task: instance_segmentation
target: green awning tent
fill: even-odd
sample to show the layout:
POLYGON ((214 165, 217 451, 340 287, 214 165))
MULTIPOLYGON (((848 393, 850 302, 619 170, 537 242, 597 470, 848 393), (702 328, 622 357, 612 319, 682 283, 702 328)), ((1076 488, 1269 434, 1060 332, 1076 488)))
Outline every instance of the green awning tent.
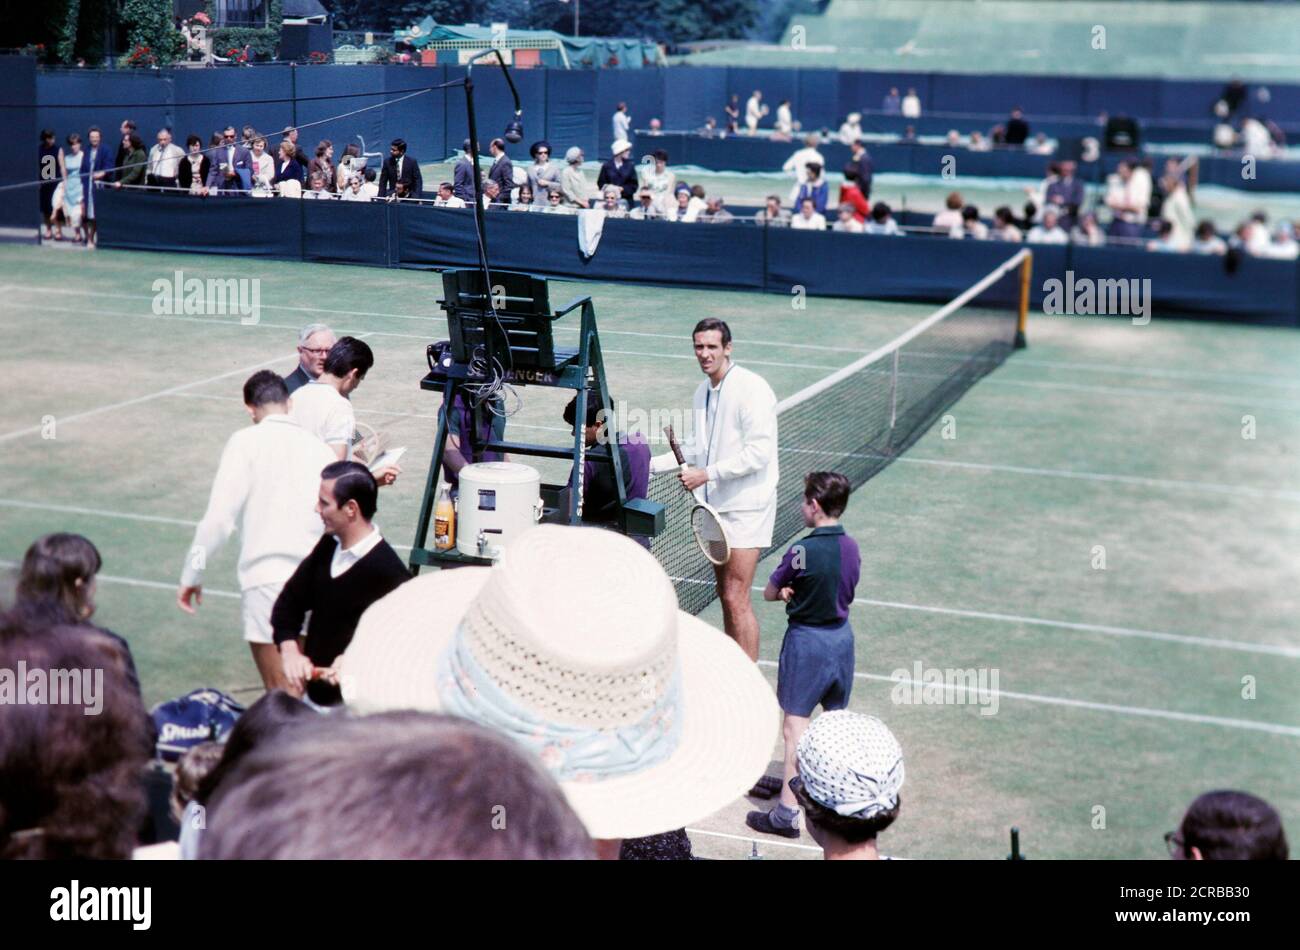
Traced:
MULTIPOLYGON (((527 47, 529 40, 557 47, 562 45, 564 52, 562 57, 557 49, 543 49, 542 62, 546 65, 563 66, 566 59, 571 68, 641 68, 660 64, 661 53, 656 43, 636 39, 591 37, 570 37, 557 32, 510 29, 504 34, 513 47, 527 47)), ((439 25, 430 16, 408 29, 395 31, 394 40, 421 50, 433 42, 465 40, 489 44, 494 37, 490 27, 439 25)))

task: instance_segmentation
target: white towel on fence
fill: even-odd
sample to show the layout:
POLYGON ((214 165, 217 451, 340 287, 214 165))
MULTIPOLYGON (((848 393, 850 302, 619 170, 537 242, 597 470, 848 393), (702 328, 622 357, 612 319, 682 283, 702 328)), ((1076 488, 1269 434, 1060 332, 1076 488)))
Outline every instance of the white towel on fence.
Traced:
POLYGON ((585 258, 590 258, 594 256, 603 232, 603 226, 606 215, 604 209, 583 209, 578 212, 577 216, 579 249, 585 258))

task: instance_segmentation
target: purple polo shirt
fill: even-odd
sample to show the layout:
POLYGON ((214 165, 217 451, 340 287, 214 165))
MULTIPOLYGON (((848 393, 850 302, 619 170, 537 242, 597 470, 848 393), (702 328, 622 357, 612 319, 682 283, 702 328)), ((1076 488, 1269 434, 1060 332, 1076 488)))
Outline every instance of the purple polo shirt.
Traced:
POLYGON ((860 553, 857 543, 847 535, 840 524, 818 527, 790 547, 768 581, 777 588, 792 587, 795 593, 786 606, 788 621, 792 624, 815 626, 839 626, 847 621, 860 573, 860 553))

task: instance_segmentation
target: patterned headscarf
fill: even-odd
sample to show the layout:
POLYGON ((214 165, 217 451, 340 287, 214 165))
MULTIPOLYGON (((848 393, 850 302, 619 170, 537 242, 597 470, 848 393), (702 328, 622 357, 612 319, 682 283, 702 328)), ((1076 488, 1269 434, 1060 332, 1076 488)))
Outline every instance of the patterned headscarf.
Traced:
POLYGON ((825 713, 813 721, 799 741, 796 752, 798 770, 804 789, 813 800, 843 817, 870 818, 896 808, 904 778, 903 754, 897 739, 880 719, 839 709, 825 713))

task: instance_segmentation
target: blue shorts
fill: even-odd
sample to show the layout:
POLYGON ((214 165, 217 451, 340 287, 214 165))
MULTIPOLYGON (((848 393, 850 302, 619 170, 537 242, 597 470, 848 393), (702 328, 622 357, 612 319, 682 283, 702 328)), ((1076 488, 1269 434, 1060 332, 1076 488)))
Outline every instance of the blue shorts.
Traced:
POLYGON ((778 669, 777 695, 781 709, 787 714, 809 718, 818 704, 828 711, 846 708, 851 693, 855 661, 853 632, 849 621, 837 627, 819 627, 791 624, 786 631, 781 650, 778 669))

